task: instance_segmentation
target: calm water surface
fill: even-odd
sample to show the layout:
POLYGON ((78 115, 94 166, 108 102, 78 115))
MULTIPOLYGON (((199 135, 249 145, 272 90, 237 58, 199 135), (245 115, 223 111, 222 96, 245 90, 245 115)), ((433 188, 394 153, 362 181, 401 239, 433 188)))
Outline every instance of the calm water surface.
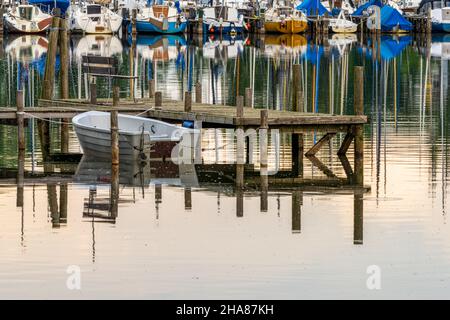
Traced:
MULTIPOLYGON (((123 95, 147 96, 149 76, 155 75, 158 90, 167 98, 178 99, 198 81, 202 83, 204 100, 216 104, 234 104, 237 89, 243 95, 246 87, 253 87, 255 106, 290 111, 292 104, 292 65, 300 62, 304 104, 301 111, 351 115, 353 106, 353 66, 365 65, 365 112, 372 120, 365 128, 365 184, 371 188, 360 200, 353 190, 314 188, 269 188, 266 211, 264 195, 256 184, 249 183, 245 193, 243 213, 236 212, 238 199, 228 165, 236 159, 234 139, 224 130, 204 129, 202 137, 204 171, 194 177, 173 164, 165 168, 127 167, 122 169, 119 214, 115 221, 101 218, 109 198, 109 186, 91 180, 108 181, 108 165, 85 159, 77 166, 51 165, 52 171, 64 174, 49 178, 50 185, 38 178, 44 171, 35 121, 30 121, 27 130, 26 170, 28 175, 23 192, 23 207, 15 180, 17 161, 16 128, 8 123, 0 126, 0 297, 5 298, 300 298, 450 298, 450 229, 447 206, 449 114, 448 89, 448 64, 450 40, 437 35, 428 48, 412 37, 381 37, 378 58, 370 39, 330 36, 327 44, 317 45, 315 40, 305 37, 268 36, 264 39, 186 39, 182 37, 139 37, 134 51, 126 41, 110 36, 88 36, 71 40, 70 71, 70 96, 84 98, 88 87, 80 65, 81 56, 87 53, 119 57, 121 74, 132 71, 140 77, 134 84, 122 83, 123 95), (81 267, 81 290, 67 290, 67 267, 73 265, 81 267), (369 290, 366 285, 367 267, 377 265, 381 271, 381 290, 369 290)), ((13 107, 15 92, 19 87, 25 91, 26 106, 34 106, 41 86, 47 46, 46 37, 27 36, 4 39, 1 62, 0 105, 13 107)), ((289 171, 291 167, 291 137, 281 133, 272 137, 269 144, 270 170, 289 171)), ((317 155, 337 176, 344 177, 345 173, 336 154, 343 136, 339 135, 317 155)), ((304 176, 308 178, 326 177, 305 158, 304 176)), ((58 123, 52 123, 52 150, 59 151, 58 123)), ((99 96, 109 97, 111 91, 109 82, 99 80, 99 96)), ((316 131, 305 135, 306 148, 321 137, 316 131)), ((80 152, 76 135, 70 132, 70 152, 80 152)), ((258 159, 256 147, 250 157, 258 159)))

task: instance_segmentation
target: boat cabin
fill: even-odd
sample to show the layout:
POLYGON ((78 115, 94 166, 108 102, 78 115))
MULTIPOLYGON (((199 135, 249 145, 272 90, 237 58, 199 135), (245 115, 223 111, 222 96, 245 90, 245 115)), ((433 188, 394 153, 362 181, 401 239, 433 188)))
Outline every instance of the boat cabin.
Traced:
MULTIPOLYGON (((422 0, 419 6, 418 11, 420 13, 425 13, 430 9, 437 9, 450 8, 450 0, 442 0, 444 1, 438 0, 422 0)), ((450 15, 450 9, 449 11, 448 9, 449 13, 450 15)), ((450 16, 445 18, 450 18, 450 16)))
POLYGON ((32 21, 33 15, 37 15, 39 14, 39 10, 38 8, 31 5, 22 5, 18 7, 18 13, 21 19, 32 21))

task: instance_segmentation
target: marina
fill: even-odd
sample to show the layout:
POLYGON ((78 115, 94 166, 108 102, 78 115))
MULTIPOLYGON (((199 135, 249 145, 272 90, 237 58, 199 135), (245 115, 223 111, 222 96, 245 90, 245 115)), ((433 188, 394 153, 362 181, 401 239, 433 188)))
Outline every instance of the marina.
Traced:
POLYGON ((119 298, 158 299, 352 299, 445 298, 448 294, 449 241, 450 231, 447 223, 448 169, 448 60, 450 56, 450 37, 437 31, 445 30, 446 7, 426 0, 421 3, 341 2, 214 3, 174 2, 154 3, 126 2, 31 1, 19 5, 4 2, 3 36, 0 46, 0 260, 0 298, 114 299, 119 298), (65 286, 69 268, 75 266, 82 270, 82 289, 73 291, 65 286), (382 270, 382 290, 367 288, 368 267, 376 265, 382 270), (8 16, 29 14, 29 7, 33 14, 28 25, 8 23, 8 16), (48 21, 33 23, 35 16, 48 21))

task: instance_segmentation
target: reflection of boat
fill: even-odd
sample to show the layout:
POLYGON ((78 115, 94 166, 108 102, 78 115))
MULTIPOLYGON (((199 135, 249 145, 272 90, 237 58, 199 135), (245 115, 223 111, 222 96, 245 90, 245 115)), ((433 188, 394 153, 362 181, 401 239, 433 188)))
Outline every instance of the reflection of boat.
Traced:
POLYGON ((38 35, 24 35, 17 37, 8 43, 4 51, 9 54, 15 61, 19 61, 24 63, 28 63, 32 62, 37 61, 47 52, 48 46, 48 41, 45 37, 38 35))
POLYGON ((107 34, 116 33, 122 25, 122 17, 106 7, 99 4, 87 4, 85 5, 71 5, 67 11, 69 29, 73 31, 77 31, 85 33, 98 34, 107 34))
MULTIPOLYGON (((194 130, 181 127, 157 120, 119 114, 119 140, 120 156, 124 158, 132 160, 149 154, 151 144, 161 142, 179 142, 182 138, 184 134, 192 133, 194 130)), ((93 155, 97 157, 102 157, 111 158, 110 119, 110 114, 105 112, 90 111, 73 117, 73 124, 81 146, 85 155, 93 155)))
MULTIPOLYGON (((412 37, 408 35, 396 36, 391 36, 385 35, 381 37, 380 52, 381 58, 384 60, 388 60, 394 58, 400 54, 405 48, 409 46, 412 41, 412 37)), ((372 40, 368 40, 366 58, 370 58, 377 53, 372 52, 372 40)))
POLYGON ((73 53, 76 58, 81 60, 81 56, 92 55, 106 57, 110 57, 117 54, 121 53, 123 49, 121 41, 115 36, 111 35, 87 35, 74 42, 76 43, 74 45, 73 53))
MULTIPOLYGON (((120 174, 119 181, 120 185, 146 187, 150 184, 162 184, 182 186, 197 186, 198 183, 194 164, 189 165, 185 164, 178 165, 170 161, 157 161, 153 160, 145 162, 138 162, 134 161, 130 162, 120 162, 119 169, 120 174)), ((111 162, 104 159, 93 156, 83 156, 75 174, 75 181, 84 183, 95 184, 109 184, 111 181, 111 162)))
POLYGON ((217 6, 215 7, 210 7, 204 8, 203 15, 203 30, 208 33, 231 34, 231 35, 240 33, 244 32, 245 26, 244 19, 243 15, 239 13, 238 9, 236 8, 224 6, 217 6))
POLYGON ((300 33, 306 31, 308 26, 308 22, 305 15, 301 11, 297 10, 290 6, 284 5, 279 5, 280 1, 279 0, 278 4, 267 10, 264 16, 265 20, 264 27, 267 32, 288 33, 300 33))
MULTIPOLYGON (((136 18, 136 31, 139 33, 157 33, 166 34, 183 33, 187 26, 186 19, 182 12, 175 7, 172 7, 168 5, 152 5, 154 6, 147 7, 140 10, 136 18)), ((129 27, 131 31, 131 23, 129 27)))
POLYGON ((45 32, 49 28, 51 24, 52 18, 49 14, 43 13, 37 6, 29 5, 20 5, 16 7, 12 7, 4 14, 4 18, 5 26, 6 30, 11 33, 38 33, 45 32))
POLYGON ((266 56, 273 57, 277 56, 282 57, 284 56, 288 58, 294 55, 303 55, 306 51, 307 39, 300 35, 277 35, 265 35, 265 44, 264 53, 266 56))
POLYGON ((432 30, 436 32, 450 32, 450 1, 432 0, 422 0, 419 6, 418 11, 422 13, 426 13, 431 9, 432 30))
POLYGON ((449 60, 450 58, 450 36, 446 35, 442 35, 438 36, 433 36, 431 46, 430 52, 432 57, 441 58, 439 59, 445 60, 449 60))
POLYGON ((239 39, 227 40, 228 39, 216 40, 212 38, 209 38, 203 45, 203 58, 214 59, 236 58, 239 53, 243 52, 244 45, 246 40, 239 39))
POLYGON ((357 30, 357 24, 345 18, 344 11, 341 11, 338 16, 337 18, 330 18, 329 21, 329 26, 331 30, 335 33, 355 33, 357 30))
POLYGON ((168 62, 166 61, 176 60, 180 59, 180 55, 184 54, 186 47, 186 42, 183 36, 173 35, 160 35, 156 36, 137 36, 137 50, 140 56, 146 60, 157 61, 161 61, 168 62))

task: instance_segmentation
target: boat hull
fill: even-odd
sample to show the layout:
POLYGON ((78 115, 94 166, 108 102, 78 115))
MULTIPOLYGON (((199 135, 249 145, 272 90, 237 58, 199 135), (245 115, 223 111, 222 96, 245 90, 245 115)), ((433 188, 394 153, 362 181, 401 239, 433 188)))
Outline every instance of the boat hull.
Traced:
POLYGON ((244 32, 244 28, 243 25, 231 23, 229 22, 224 22, 221 24, 218 22, 203 22, 203 29, 206 33, 213 34, 239 34, 244 32))
POLYGON ((277 33, 292 34, 301 33, 306 31, 308 27, 308 23, 306 21, 298 20, 289 20, 282 23, 283 22, 266 21, 264 25, 265 30, 266 32, 277 33))
MULTIPOLYGON (((163 28, 158 26, 150 21, 139 20, 137 21, 136 22, 136 31, 139 33, 147 33, 168 34, 172 34, 183 33, 187 27, 187 23, 185 22, 178 23, 176 22, 168 22, 167 24, 167 28, 163 28)), ((129 24, 129 28, 131 28, 131 24, 129 24)))
POLYGON ((10 33, 33 34, 45 33, 46 31, 51 25, 52 18, 50 17, 42 20, 33 25, 30 21, 23 21, 23 23, 19 20, 15 20, 15 22, 10 21, 10 20, 7 16, 4 20, 5 24, 5 29, 10 33))
POLYGON ((433 22, 432 25, 432 31, 435 32, 446 32, 446 33, 450 32, 450 23, 437 23, 433 22))
POLYGON ((331 26, 331 31, 335 33, 355 33, 357 30, 357 26, 333 26, 332 28, 331 26))

